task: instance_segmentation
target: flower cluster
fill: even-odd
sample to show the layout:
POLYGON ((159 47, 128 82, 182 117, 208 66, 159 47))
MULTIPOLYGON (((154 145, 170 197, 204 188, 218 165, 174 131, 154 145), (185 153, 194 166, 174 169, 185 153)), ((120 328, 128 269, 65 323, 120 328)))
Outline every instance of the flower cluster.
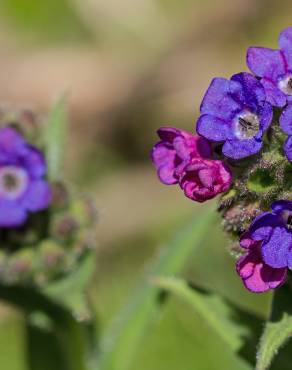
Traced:
POLYGON ((49 185, 44 179, 46 172, 46 165, 44 157, 41 151, 31 145, 13 128, 8 127, 0 129, 0 227, 5 227, 9 228, 13 227, 20 226, 25 222, 30 212, 36 212, 47 208, 51 199, 51 190, 49 185))
POLYGON ((160 181, 167 185, 179 184, 185 195, 194 201, 203 202, 221 193, 218 209, 223 218, 223 226, 232 238, 240 239, 240 255, 235 268, 247 289, 258 293, 273 289, 284 283, 288 269, 292 269, 292 97, 292 26, 282 31, 279 37, 279 50, 260 47, 250 47, 247 52, 247 65, 252 73, 244 72, 233 75, 229 80, 225 78, 214 78, 206 92, 200 107, 200 114, 196 126, 196 135, 175 128, 165 127, 158 130, 160 140, 152 149, 152 160, 157 170, 160 181))
POLYGON ((93 227, 95 223, 95 209, 88 197, 73 196, 65 183, 48 178, 45 154, 45 149, 40 146, 42 142, 42 124, 32 112, 22 110, 18 112, 0 108, 0 237, 1 241, 0 258, 0 283, 11 284, 31 284, 40 286, 52 280, 60 278, 66 273, 74 268, 78 262, 93 245, 93 227))
POLYGON ((167 185, 174 184, 179 184, 187 197, 195 201, 203 202, 216 196, 217 194, 228 190, 232 180, 231 174, 229 169, 223 161, 211 159, 212 151, 210 143, 204 138, 200 136, 191 134, 182 130, 168 127, 158 129, 158 134, 161 140, 154 147, 152 151, 152 160, 156 167, 160 181, 167 185))

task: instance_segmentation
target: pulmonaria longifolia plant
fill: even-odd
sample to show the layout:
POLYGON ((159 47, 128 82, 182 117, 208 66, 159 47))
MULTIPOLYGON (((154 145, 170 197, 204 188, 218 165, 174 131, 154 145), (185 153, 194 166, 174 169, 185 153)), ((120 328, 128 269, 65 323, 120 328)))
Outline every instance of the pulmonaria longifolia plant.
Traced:
POLYGON ((39 115, 27 109, 16 109, 0 105, 0 298, 15 306, 24 313, 28 354, 28 368, 32 369, 36 367, 42 352, 41 361, 45 360, 49 368, 85 369, 88 360, 95 357, 95 320, 86 291, 87 285, 92 276, 95 266, 95 235, 96 211, 92 200, 85 194, 76 194, 72 187, 63 177, 63 158, 66 135, 65 129, 66 119, 65 98, 59 100, 47 117, 39 115))
POLYGON ((223 226, 233 240, 237 240, 238 247, 232 248, 238 252, 236 269, 244 284, 250 291, 258 293, 279 287, 285 281, 288 270, 292 268, 292 84, 292 26, 282 31, 279 37, 279 50, 260 47, 250 47, 247 52, 247 65, 252 73, 244 72, 233 75, 230 79, 222 78, 214 78, 206 92, 200 107, 200 115, 196 124, 196 134, 170 127, 163 127, 158 130, 160 140, 152 149, 152 160, 157 170, 160 181, 167 185, 178 184, 188 198, 198 202, 204 202, 219 195, 218 209, 223 219, 223 226))

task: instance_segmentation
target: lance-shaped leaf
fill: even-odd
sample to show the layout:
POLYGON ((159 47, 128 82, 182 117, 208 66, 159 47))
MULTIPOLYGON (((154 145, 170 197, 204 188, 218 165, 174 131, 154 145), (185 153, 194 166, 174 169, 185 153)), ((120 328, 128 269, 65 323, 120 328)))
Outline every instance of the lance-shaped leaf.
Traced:
POLYGON ((240 324, 236 323, 232 317, 233 313, 232 309, 223 298, 216 294, 208 293, 207 292, 203 293, 190 287, 186 281, 172 277, 158 277, 153 280, 154 284, 167 292, 171 293, 189 304, 193 308, 194 312, 202 318, 206 323, 221 339, 232 351, 237 351, 244 345, 244 337, 247 337, 249 333, 247 327, 242 323, 240 324))
POLYGON ((195 218, 185 229, 180 232, 170 245, 166 247, 163 253, 157 261, 152 266, 149 272, 144 276, 125 306, 118 315, 104 335, 101 345, 102 354, 98 369, 103 370, 125 370, 130 366, 131 362, 152 318, 158 303, 158 297, 161 290, 150 282, 155 276, 169 274, 175 274, 181 271, 184 267, 187 260, 201 243, 208 231, 212 226, 216 219, 216 214, 212 208, 207 208, 207 210, 195 218))
POLYGON ((93 274, 95 267, 96 254, 92 251, 88 251, 80 260, 74 269, 61 279, 52 282, 42 288, 42 292, 51 299, 65 306, 72 311, 75 316, 82 320, 82 319, 89 315, 88 311, 86 295, 86 288, 93 274))

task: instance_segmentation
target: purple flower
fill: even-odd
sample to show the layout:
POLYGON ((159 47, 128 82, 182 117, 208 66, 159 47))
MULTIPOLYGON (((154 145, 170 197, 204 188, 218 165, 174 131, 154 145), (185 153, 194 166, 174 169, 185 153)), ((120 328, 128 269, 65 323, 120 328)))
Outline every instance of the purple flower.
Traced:
POLYGON ((265 89, 268 101, 274 106, 283 107, 288 102, 292 102, 292 27, 289 27, 280 33, 279 40, 278 40, 280 49, 278 50, 261 47, 252 47, 248 49, 247 56, 247 64, 249 68, 253 73, 261 78, 261 82, 265 89))
POLYGON ((199 158, 194 158, 191 163, 190 163, 185 167, 184 172, 180 180, 180 185, 187 197, 195 201, 202 202, 215 197, 219 193, 227 191, 232 183, 232 176, 229 169, 222 161, 216 160, 211 160, 199 158))
POLYGON ((274 268, 266 264, 263 260, 261 252, 262 241, 254 241, 248 231, 241 236, 240 245, 248 251, 238 259, 236 266, 236 269, 240 277, 241 277, 246 288, 251 291, 257 293, 261 293, 271 289, 277 288, 279 286, 284 283, 287 273, 287 268, 274 268))
POLYGON ((162 127, 157 132, 161 140, 153 148, 151 154, 152 160, 157 170, 158 176, 162 183, 169 185, 178 183, 178 180, 186 164, 193 158, 201 157, 208 158, 211 156, 211 147, 207 140, 196 135, 193 135, 185 131, 169 127, 162 127))
POLYGON ((240 73, 235 75, 229 80, 222 78, 215 78, 211 83, 205 95, 200 108, 201 115, 197 123, 197 132, 204 137, 212 141, 219 142, 224 142, 222 150, 224 155, 229 158, 238 159, 244 158, 259 152, 262 147, 262 138, 264 133, 268 128, 272 119, 272 107, 266 100, 265 90, 259 81, 255 77, 248 73, 240 73))
POLYGON ((266 212, 257 217, 250 226, 250 234, 252 238, 257 241, 262 241, 261 249, 264 262, 268 265, 275 268, 283 268, 287 267, 292 269, 292 202, 290 201, 281 200, 273 203, 271 207, 273 212, 266 212))
POLYGON ((44 209, 49 205, 51 198, 51 191, 49 186, 43 178, 46 172, 46 166, 44 158, 41 152, 34 147, 28 144, 22 136, 15 130, 11 128, 4 128, 0 130, 0 227, 13 227, 22 225, 26 220, 29 212, 35 212, 44 209))

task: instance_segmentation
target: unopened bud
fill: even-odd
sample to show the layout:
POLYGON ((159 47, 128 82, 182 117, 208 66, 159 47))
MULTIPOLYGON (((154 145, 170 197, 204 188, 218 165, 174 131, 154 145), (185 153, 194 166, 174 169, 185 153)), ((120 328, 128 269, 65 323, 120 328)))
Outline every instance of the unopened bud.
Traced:
POLYGON ((74 236, 78 227, 77 221, 70 214, 66 214, 55 218, 53 221, 52 228, 52 236, 61 241, 67 242, 73 239, 74 236))
POLYGON ((52 185, 52 200, 51 205, 56 208, 59 209, 65 208, 69 203, 69 192, 66 185, 62 182, 54 182, 52 185))
POLYGON ((32 276, 34 256, 33 250, 31 248, 27 248, 13 254, 8 260, 8 266, 6 270, 6 278, 7 282, 11 283, 22 282, 27 281, 32 276))
POLYGON ((90 198, 86 197, 82 197, 82 198, 76 200, 72 202, 70 209, 70 212, 77 221, 79 225, 83 226, 84 227, 90 226, 96 223, 97 217, 97 211, 95 206, 93 202, 90 198))
POLYGON ((64 266, 65 258, 65 252, 59 244, 55 242, 50 240, 45 240, 47 241, 42 242, 40 248, 40 254, 41 264, 44 269, 48 271, 54 272, 59 270, 64 266))

